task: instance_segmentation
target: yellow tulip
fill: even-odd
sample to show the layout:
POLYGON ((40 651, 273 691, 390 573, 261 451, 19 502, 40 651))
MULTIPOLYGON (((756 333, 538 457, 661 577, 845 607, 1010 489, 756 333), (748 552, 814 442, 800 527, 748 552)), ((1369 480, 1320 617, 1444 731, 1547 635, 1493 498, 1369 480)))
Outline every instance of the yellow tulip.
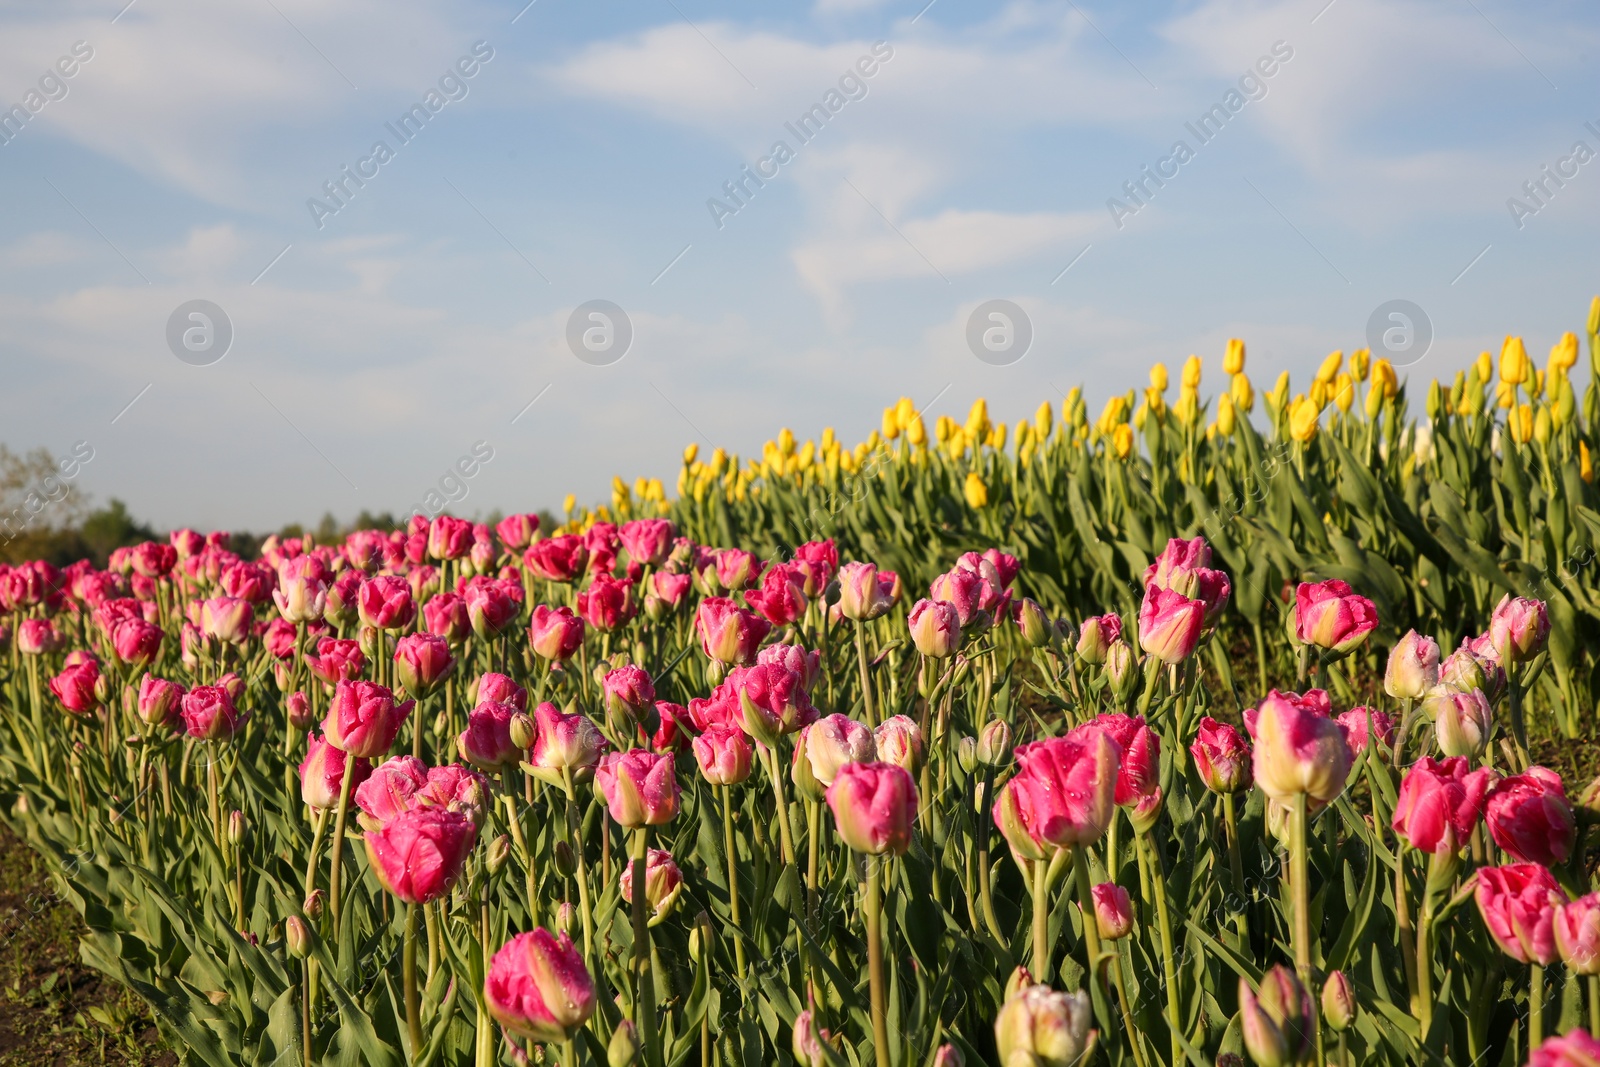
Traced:
POLYGON ((1317 378, 1312 383, 1309 394, 1311 400, 1319 412, 1325 408, 1329 399, 1329 394, 1332 388, 1331 383, 1327 383, 1317 378))
POLYGON ((1564 333, 1558 342, 1552 349, 1548 365, 1553 369, 1558 368, 1563 371, 1570 370, 1577 362, 1579 350, 1578 337, 1570 331, 1564 333))
POLYGON ((1514 385, 1520 384, 1528 380, 1528 359, 1521 337, 1508 336, 1503 344, 1500 360, 1500 373, 1501 379, 1514 385))
POLYGON ((824 451, 829 451, 837 448, 838 446, 836 435, 834 430, 831 426, 824 428, 821 435, 820 442, 821 446, 824 451))
POLYGON ((1246 413, 1253 411, 1255 399, 1253 387, 1247 375, 1241 371, 1233 376, 1229 394, 1235 407, 1246 413))
POLYGON ((988 415, 986 400, 980 396, 974 402, 969 411, 964 428, 974 440, 981 440, 990 426, 988 415))
POLYGON ((1493 361, 1489 352, 1483 351, 1472 366, 1476 369, 1478 380, 1485 382, 1489 381, 1493 376, 1493 361))
POLYGON ((1232 397, 1225 392, 1219 396, 1218 400, 1215 426, 1218 432, 1224 435, 1231 436, 1235 428, 1236 412, 1232 397))
POLYGON ((1185 386, 1181 389, 1179 398, 1173 409, 1174 414, 1180 422, 1185 425, 1191 424, 1197 419, 1199 402, 1197 389, 1185 386))
POLYGON ((1164 363, 1158 362, 1151 367, 1149 374, 1149 382, 1150 388, 1158 392, 1164 392, 1168 387, 1168 372, 1164 363))
POLYGON ((1532 383, 1529 389, 1530 394, 1533 399, 1540 399, 1544 395, 1546 375, 1545 370, 1535 369, 1533 373, 1532 383))
POLYGON ((1596 295, 1592 300, 1587 323, 1587 333, 1592 336, 1600 333, 1600 295, 1596 295))
POLYGON ((1355 394, 1354 380, 1349 373, 1340 373, 1335 380, 1333 386, 1333 400, 1341 412, 1348 412, 1353 402, 1355 394))
POLYGON ((1147 421, 1150 416, 1149 404, 1142 401, 1134 411, 1132 417, 1132 425, 1140 430, 1144 429, 1147 421))
POLYGON ((1366 382, 1371 363, 1371 354, 1369 349, 1364 348, 1354 351, 1350 358, 1350 373, 1356 382, 1366 382))
POLYGON ((576 499, 575 494, 570 493, 565 496, 563 504, 563 510, 566 515, 571 516, 576 505, 576 499))
POLYGON ((694 463, 698 455, 699 447, 697 443, 691 443, 683 450, 683 461, 686 466, 694 463))
POLYGON ((1034 427, 1038 439, 1042 441, 1048 438, 1053 428, 1053 407, 1047 400, 1039 405, 1034 418, 1034 427))
POLYGON ((1315 381, 1321 382, 1325 384, 1331 384, 1342 367, 1343 361, 1343 351, 1336 351, 1331 353, 1324 359, 1314 377, 1315 381))
POLYGON ((985 483, 976 471, 970 471, 966 476, 964 488, 964 493, 967 505, 975 510, 985 507, 988 502, 988 493, 985 483))
POLYGON ((728 459, 727 453, 720 447, 716 447, 713 452, 711 462, 711 468, 713 475, 720 476, 726 468, 728 459))
POLYGON ((1496 406, 1501 409, 1512 409, 1516 402, 1516 391, 1515 386, 1508 382, 1502 381, 1496 384, 1496 406))
POLYGON ((1507 418, 1507 428, 1514 440, 1521 444, 1525 444, 1531 439, 1533 430, 1533 413, 1531 404, 1524 403, 1512 409, 1507 418))
POLYGON ((1385 358, 1380 358, 1371 366, 1372 390, 1381 392, 1384 399, 1391 399, 1398 393, 1398 381, 1396 372, 1391 362, 1385 358))
POLYGON ((1242 339, 1232 338, 1227 343, 1224 356, 1223 365, 1224 372, 1230 375, 1236 375, 1242 373, 1245 361, 1245 344, 1242 339))
POLYGON ((1124 423, 1116 426, 1112 432, 1111 439, 1115 453, 1119 459, 1126 459, 1132 451, 1134 442, 1134 433, 1132 427, 1124 423))
POLYGON ((1364 404, 1364 410, 1369 420, 1376 419, 1386 398, 1384 392, 1377 385, 1375 380, 1373 384, 1369 389, 1364 404))
POLYGON ((882 411, 881 424, 881 432, 884 439, 893 440, 898 438, 900 430, 896 417, 896 413, 894 407, 887 407, 882 411))
POLYGON ((1272 391, 1275 401, 1280 407, 1287 401, 1290 390, 1290 376, 1288 371, 1282 371, 1279 376, 1272 391))
POLYGON ((905 432, 907 439, 913 446, 920 447, 926 444, 927 434, 921 413, 915 413, 905 428, 905 432))
MULTIPOLYGON (((1594 480, 1594 472, 1591 454, 1586 444, 1580 440, 1580 476, 1584 482, 1592 484, 1594 480)), ((1596 306, 1600 308, 1600 297, 1596 297, 1596 306)))
POLYGON ((1533 434, 1535 440, 1542 446, 1548 446, 1552 434, 1551 416, 1548 406, 1540 405, 1537 409, 1534 417, 1533 434))
POLYGON ((1063 403, 1063 424, 1078 426, 1086 414, 1086 406, 1082 401, 1081 391, 1079 387, 1075 386, 1070 389, 1063 403))
POLYGON ((910 397, 901 397, 895 407, 896 420, 901 430, 907 429, 911 420, 917 413, 910 397))
POLYGON ((786 457, 790 455, 794 452, 796 444, 794 434, 788 427, 781 429, 778 438, 778 447, 782 455, 786 457))
POLYGON ((1184 363, 1181 376, 1181 383, 1184 388, 1197 389, 1201 380, 1202 364, 1198 356, 1191 354, 1184 363))
POLYGON ((1308 442, 1316 436, 1321 408, 1309 397, 1301 396, 1296 399, 1290 410, 1289 426, 1291 437, 1298 442, 1308 442))
POLYGON ((814 443, 808 439, 801 448, 798 454, 799 466, 802 470, 810 467, 815 457, 816 451, 814 443))

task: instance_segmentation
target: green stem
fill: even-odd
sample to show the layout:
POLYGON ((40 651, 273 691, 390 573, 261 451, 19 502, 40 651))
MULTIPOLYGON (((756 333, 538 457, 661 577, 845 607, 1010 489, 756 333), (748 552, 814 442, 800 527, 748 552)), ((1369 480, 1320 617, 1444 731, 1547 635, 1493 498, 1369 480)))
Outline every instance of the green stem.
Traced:
POLYGON ((1544 993, 1544 967, 1535 961, 1531 966, 1529 1033, 1528 1050, 1532 1050, 1542 1043, 1544 1034, 1543 1023, 1544 993))
POLYGON ((421 1017, 421 1004, 417 975, 418 906, 415 902, 406 902, 406 932, 403 948, 402 966, 408 1031, 410 1043, 411 1060, 414 1064, 419 1061, 423 1051, 421 1017))
POLYGON ((575 785, 570 767, 562 767, 563 783, 567 798, 568 825, 570 841, 578 866, 578 883, 580 912, 582 921, 584 944, 584 959, 593 966, 593 919, 589 893, 589 882, 584 843, 581 838, 581 824, 578 811, 575 785))
POLYGON ((886 1067, 891 1063, 885 1006, 881 925, 880 874, 881 858, 869 855, 866 860, 865 912, 868 944, 870 1005, 873 1031, 874 1063, 886 1067))
POLYGON ((864 715, 867 725, 874 728, 878 725, 875 713, 871 680, 865 641, 864 622, 858 621, 855 624, 855 641, 858 657, 859 669, 864 705, 864 715))
POLYGON ((638 829, 634 834, 632 862, 633 899, 632 904, 634 995, 634 1022, 643 1045, 647 1062, 653 1062, 654 1057, 656 1024, 654 1001, 654 982, 650 969, 650 938, 647 922, 647 903, 646 881, 649 828, 645 826, 638 829))
MULTIPOLYGON (((1158 924, 1162 955, 1163 979, 1166 987, 1167 1019, 1169 1028, 1171 1064, 1183 1063, 1184 1056, 1180 1042, 1181 1028, 1172 931, 1167 898, 1167 889, 1164 865, 1154 843, 1145 835, 1140 835, 1139 840, 1147 852, 1157 906, 1158 924)), ((1086 929, 1091 928, 1089 919, 1085 921, 1086 929)), ((1086 869, 1081 879, 1087 880, 1086 869)))
POLYGON ((336 943, 339 936, 342 880, 342 859, 352 780, 354 776, 350 771, 353 763, 346 752, 346 773, 342 774, 339 800, 336 814, 330 864, 328 904, 332 922, 332 931, 336 943))
POLYGON ((1119 1000, 1124 1028, 1127 1040, 1133 1051, 1136 1067, 1147 1067, 1140 1039, 1140 1034, 1133 1021, 1130 1009, 1130 1002, 1125 983, 1119 952, 1112 952, 1111 957, 1111 971, 1119 1000))
POLYGON ((1249 940, 1247 913, 1246 885, 1243 871, 1242 856, 1239 842, 1234 798, 1233 794, 1222 794, 1225 834, 1229 855, 1230 871, 1238 904, 1235 919, 1243 948, 1248 952, 1249 940))
POLYGON ((740 911, 737 854, 732 801, 732 787, 724 784, 720 788, 722 804, 724 837, 730 902, 731 922, 735 929, 734 944, 738 973, 741 980, 747 973, 743 931, 740 911))
POLYGON ((1032 861, 1031 893, 1033 910, 1032 921, 1032 935, 1033 941, 1031 961, 1034 977, 1037 982, 1048 983, 1050 976, 1050 963, 1048 939, 1048 860, 1041 859, 1032 861))
POLYGON ((326 809, 317 809, 313 818, 313 837, 304 880, 304 897, 309 897, 316 886, 316 878, 327 814, 326 809))
POLYGON ((1600 1034, 1600 976, 1592 975, 1588 977, 1589 1007, 1589 1022, 1591 1035, 1600 1034))

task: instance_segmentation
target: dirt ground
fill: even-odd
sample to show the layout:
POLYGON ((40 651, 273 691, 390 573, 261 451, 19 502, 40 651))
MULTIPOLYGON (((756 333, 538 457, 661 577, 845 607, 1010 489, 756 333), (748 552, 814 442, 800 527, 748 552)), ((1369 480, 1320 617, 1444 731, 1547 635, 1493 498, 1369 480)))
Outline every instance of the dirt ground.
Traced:
POLYGON ((78 915, 57 893, 42 861, 8 830, 0 825, 0 982, 0 1067, 77 1067, 81 1065, 136 1065, 140 1067, 174 1067, 178 1057, 160 1044, 152 1020, 143 1003, 80 962, 77 943, 83 927, 78 915))

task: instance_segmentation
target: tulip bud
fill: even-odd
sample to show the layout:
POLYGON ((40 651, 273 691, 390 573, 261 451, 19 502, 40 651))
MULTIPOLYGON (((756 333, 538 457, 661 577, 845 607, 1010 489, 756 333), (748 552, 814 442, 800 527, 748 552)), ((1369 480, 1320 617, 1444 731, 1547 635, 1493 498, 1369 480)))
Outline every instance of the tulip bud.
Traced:
POLYGON ((879 725, 874 733, 876 749, 879 760, 899 766, 914 776, 918 773, 924 758, 925 748, 921 730, 917 723, 907 716, 896 714, 879 725))
POLYGON ((828 1063, 826 1031, 820 1031, 815 1025, 813 1015, 809 1009, 798 1013, 793 1026, 791 1049, 797 1064, 803 1067, 825 1067, 828 1063))
POLYGON ((316 719, 310 707, 309 701, 305 693, 297 690, 289 694, 286 700, 286 709, 289 723, 296 730, 306 730, 316 719))
POLYGON ((1111 695, 1122 704, 1130 703, 1138 691, 1139 675, 1134 662, 1131 646, 1119 639, 1111 644, 1105 652, 1103 671, 1109 685, 1111 695))
POLYGON ((1135 805, 1128 809, 1129 818, 1137 835, 1147 834, 1159 819, 1164 807, 1164 793, 1157 786, 1153 791, 1141 796, 1135 805))
POLYGON ((1324 1017, 1332 1028, 1337 1031, 1343 1031, 1351 1024, 1358 1009, 1353 988, 1349 980, 1341 970, 1334 970, 1328 976, 1321 993, 1321 1004, 1324 1017))
POLYGON ((1477 757, 1487 747, 1493 723, 1492 711, 1482 691, 1477 689, 1461 692, 1439 685, 1431 691, 1424 703, 1425 712, 1434 720, 1436 738, 1442 752, 1447 756, 1477 757))
POLYGON ((564 878, 570 878, 574 876, 577 870, 576 855, 570 844, 565 841, 557 841, 553 849, 554 861, 557 872, 564 878))
POLYGON ((1101 938, 1108 940, 1116 940, 1128 936, 1132 929, 1133 917, 1130 897, 1126 889, 1114 883, 1100 883, 1092 888, 1097 927, 1101 938))
POLYGON ((1097 664, 1104 663, 1109 647, 1120 638, 1121 628, 1121 620, 1119 616, 1111 614, 1086 619, 1080 628, 1076 648, 1077 656, 1085 662, 1097 664))
POLYGON ((357 636, 358 646, 363 654, 369 659, 374 659, 382 653, 379 644, 381 634, 375 626, 364 625, 359 628, 357 636))
POLYGON ((501 834, 492 841, 487 849, 486 864, 489 873, 496 874, 504 868, 509 858, 511 841, 507 835, 501 834))
POLYGON ((246 819, 242 811, 234 810, 229 814, 227 829, 227 841, 230 846, 237 848, 243 840, 247 829, 246 819))
POLYGON ((1023 990, 1036 984, 1029 970, 1023 966, 1017 966, 1008 977, 1007 982, 1003 991, 1002 1003, 1010 1000, 1023 990))
POLYGON ((1579 794, 1574 803, 1577 816, 1586 823, 1600 822, 1600 777, 1596 777, 1579 794))
POLYGON ((631 1019, 623 1019, 618 1025, 614 1032, 607 1051, 607 1059, 608 1067, 631 1067, 638 1059, 641 1047, 636 1027, 631 1019))
POLYGON ((958 764, 965 773, 973 774, 979 764, 978 755, 978 740, 970 735, 961 737, 957 744, 957 750, 956 755, 958 764))
POLYGON ((966 1061, 963 1053, 956 1046, 949 1044, 944 1044, 937 1051, 932 1063, 932 1067, 965 1067, 966 1061))
POLYGON ((1258 995, 1252 992, 1246 979, 1240 978, 1239 997, 1242 1035, 1247 1049, 1258 1067, 1288 1067, 1304 1060, 1311 1049, 1312 1025, 1312 1007, 1309 995, 1291 970, 1279 964, 1263 975, 1258 995))
POLYGON ((1012 735, 1011 727, 1003 720, 995 719, 986 724, 980 732, 976 745, 976 760, 986 766, 1001 767, 1011 759, 1012 735))
POLYGON ((304 919, 299 916, 290 916, 285 921, 285 943, 290 956, 295 959, 304 959, 309 953, 311 945, 311 933, 304 919))
POLYGON ((1017 624, 1025 643, 1034 648, 1040 648, 1050 643, 1050 623, 1041 606, 1030 598, 1025 597, 1020 600, 1017 610, 1017 624))
POLYGON ((570 936, 573 932, 578 919, 577 907, 570 901, 564 901, 556 910, 554 921, 555 931, 558 935, 564 934, 570 936))
POLYGON ((1384 683, 1385 691, 1391 697, 1418 700, 1439 681, 1440 648, 1432 638, 1420 635, 1411 629, 1392 649, 1388 661, 1384 683))
POLYGON ((1068 1067, 1086 1060, 1095 1043, 1095 1033, 1089 1029, 1092 1015, 1088 996, 1084 992, 1070 993, 1055 992, 1045 985, 1033 985, 1023 989, 1004 1003, 994 1024, 999 1061, 1004 1064, 1027 1064, 1039 1067, 1068 1067))
POLYGON ((1218 1055, 1215 1061, 1215 1067, 1247 1067, 1246 1062, 1243 1056, 1234 1052, 1223 1052, 1218 1055))
POLYGON ((306 917, 314 922, 320 919, 325 907, 325 892, 320 889, 314 889, 303 901, 301 911, 306 917))
POLYGON ((535 724, 533 719, 525 713, 520 712, 512 716, 509 726, 509 733, 512 744, 519 749, 527 750, 532 747, 537 737, 535 724))

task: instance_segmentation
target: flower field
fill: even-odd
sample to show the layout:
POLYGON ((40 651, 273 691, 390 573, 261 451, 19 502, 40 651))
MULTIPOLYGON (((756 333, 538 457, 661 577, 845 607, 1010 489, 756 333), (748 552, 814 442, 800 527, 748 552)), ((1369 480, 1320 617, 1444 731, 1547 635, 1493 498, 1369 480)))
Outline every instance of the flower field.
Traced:
POLYGON ((1242 342, 1230 342, 1209 396, 1197 357, 1091 412, 1078 390, 1012 426, 993 424, 981 400, 961 422, 898 403, 860 445, 781 434, 752 459, 688 448, 675 491, 642 478, 552 530, 522 513, 488 526, 445 515, 329 542, 269 537, 257 559, 241 558, 227 534, 186 530, 60 569, 39 560, 0 571, 0 815, 49 861, 87 925, 83 959, 147 1000, 164 1038, 188 1063, 218 1065, 871 1065, 1600 1064, 1600 908, 1588 830, 1600 817, 1600 787, 1538 763, 1596 735, 1600 506, 1592 464, 1600 422, 1600 298, 1580 339, 1568 332, 1540 366, 1517 337, 1426 389, 1365 351, 1330 355, 1311 382, 1252 385, 1242 342), (1570 381, 1585 346, 1590 385, 1570 381))

